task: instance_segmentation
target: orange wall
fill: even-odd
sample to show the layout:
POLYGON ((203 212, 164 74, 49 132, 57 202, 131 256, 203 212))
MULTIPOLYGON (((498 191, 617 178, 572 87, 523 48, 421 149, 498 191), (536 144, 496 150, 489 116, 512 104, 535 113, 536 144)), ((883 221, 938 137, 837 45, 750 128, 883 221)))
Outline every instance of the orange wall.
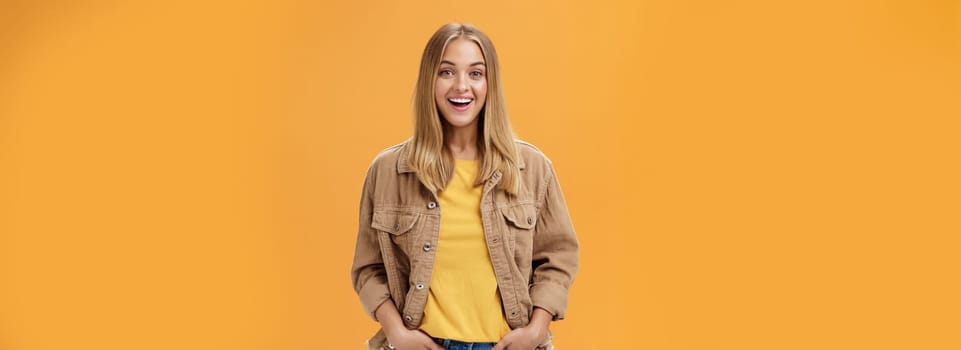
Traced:
POLYGON ((961 5, 956 1, 577 1, 487 1, 483 3, 342 1, 329 4, 302 1, 240 2, 8 1, 0 2, 0 350, 88 349, 359 349, 377 325, 365 316, 348 281, 360 188, 367 164, 380 149, 405 139, 410 129, 409 105, 420 53, 432 31, 452 19, 474 23, 491 35, 500 53, 509 107, 518 135, 540 146, 554 160, 583 247, 581 272, 572 291, 568 319, 552 325, 560 349, 958 349, 961 308, 961 184, 961 5))

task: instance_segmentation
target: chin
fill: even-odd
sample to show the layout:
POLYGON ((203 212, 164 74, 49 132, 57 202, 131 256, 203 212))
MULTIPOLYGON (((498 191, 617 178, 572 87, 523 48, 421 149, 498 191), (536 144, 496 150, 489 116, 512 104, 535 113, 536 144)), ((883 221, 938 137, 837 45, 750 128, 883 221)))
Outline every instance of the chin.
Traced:
POLYGON ((472 117, 466 114, 462 115, 454 114, 455 115, 445 116, 444 118, 446 122, 450 125, 454 127, 464 127, 470 125, 476 121, 478 117, 472 117))

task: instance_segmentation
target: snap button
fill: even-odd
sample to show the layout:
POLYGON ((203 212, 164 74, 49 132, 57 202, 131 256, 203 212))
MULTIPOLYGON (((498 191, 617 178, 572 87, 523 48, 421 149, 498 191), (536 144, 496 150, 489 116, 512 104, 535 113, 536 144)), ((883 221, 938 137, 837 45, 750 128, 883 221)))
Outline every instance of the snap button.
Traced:
POLYGON ((423 248, 425 252, 426 251, 430 251, 431 249, 431 245, 429 242, 425 244, 423 248))
POLYGON ((427 204, 427 207, 430 209, 434 209, 437 205, 437 203, 432 201, 427 204))
POLYGON ((418 283, 416 286, 417 290, 418 288, 419 290, 424 288, 424 285, 422 283, 418 283))
POLYGON ((401 224, 397 223, 395 225, 395 230, 399 230, 400 229, 400 225, 401 224))
POLYGON ((530 224, 534 223, 533 222, 533 218, 529 216, 527 219, 527 223, 530 224))

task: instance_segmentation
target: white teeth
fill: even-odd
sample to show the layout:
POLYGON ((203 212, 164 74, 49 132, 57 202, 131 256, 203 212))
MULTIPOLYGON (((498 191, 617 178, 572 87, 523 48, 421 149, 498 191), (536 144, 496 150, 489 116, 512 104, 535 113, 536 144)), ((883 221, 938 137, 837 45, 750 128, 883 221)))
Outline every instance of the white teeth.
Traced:
POLYGON ((455 103, 468 103, 472 101, 472 99, 466 98, 453 98, 448 100, 455 103))

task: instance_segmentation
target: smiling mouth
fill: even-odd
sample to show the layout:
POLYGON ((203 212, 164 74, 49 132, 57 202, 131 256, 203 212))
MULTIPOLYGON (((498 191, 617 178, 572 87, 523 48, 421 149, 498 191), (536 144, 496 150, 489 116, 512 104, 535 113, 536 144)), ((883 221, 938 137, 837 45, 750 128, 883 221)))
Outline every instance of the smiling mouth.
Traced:
POLYGON ((448 102, 451 104, 454 109, 459 111, 463 111, 467 110, 474 100, 475 99, 469 98, 448 98, 448 102))
POLYGON ((469 104, 474 100, 470 98, 449 98, 448 101, 449 101, 456 106, 465 106, 469 104))

